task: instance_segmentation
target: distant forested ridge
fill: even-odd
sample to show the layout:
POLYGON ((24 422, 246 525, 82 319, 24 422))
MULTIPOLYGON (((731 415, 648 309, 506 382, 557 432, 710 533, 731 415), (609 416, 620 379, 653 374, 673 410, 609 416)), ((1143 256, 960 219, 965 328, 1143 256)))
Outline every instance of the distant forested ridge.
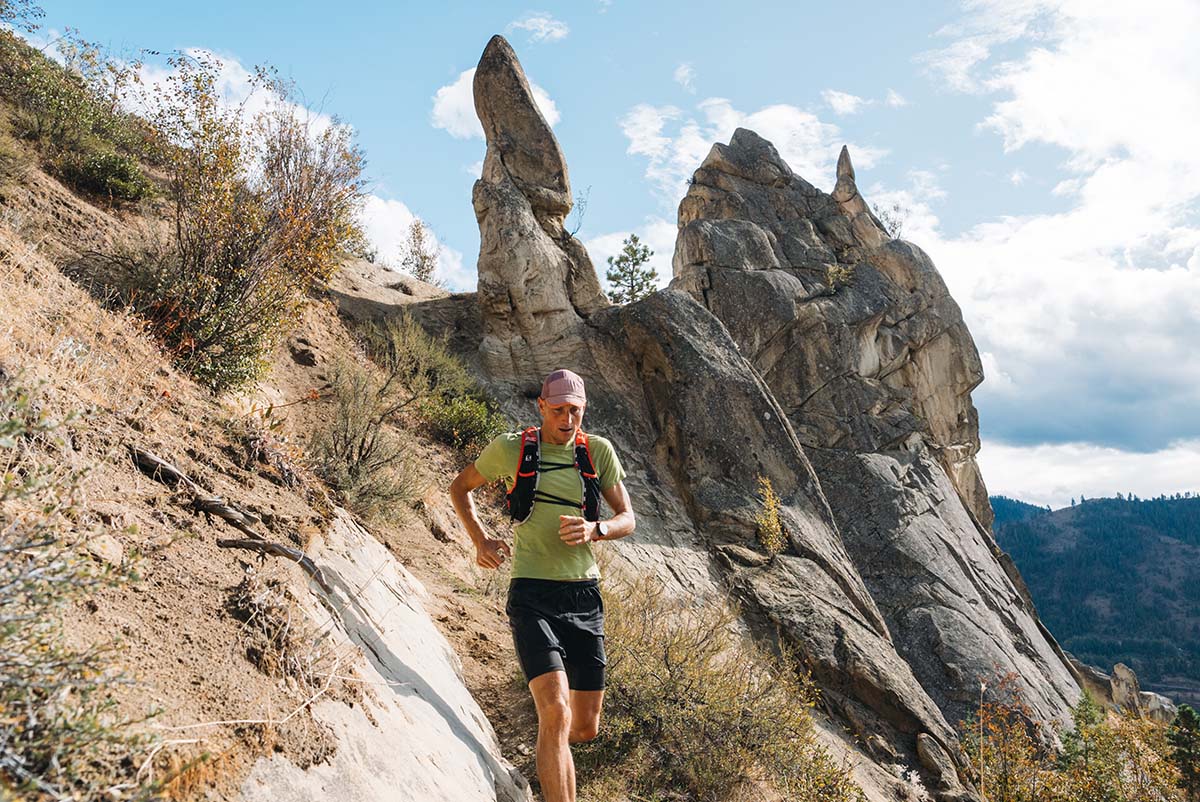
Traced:
POLYGON ((1134 667, 1144 687, 1186 700, 1200 700, 1200 497, 1190 493, 1141 500, 1136 496, 1090 499, 1053 511, 1000 496, 990 498, 996 514, 995 532, 998 545, 1012 556, 1030 590, 1041 618, 1063 646, 1084 662, 1109 670, 1118 661, 1134 667))

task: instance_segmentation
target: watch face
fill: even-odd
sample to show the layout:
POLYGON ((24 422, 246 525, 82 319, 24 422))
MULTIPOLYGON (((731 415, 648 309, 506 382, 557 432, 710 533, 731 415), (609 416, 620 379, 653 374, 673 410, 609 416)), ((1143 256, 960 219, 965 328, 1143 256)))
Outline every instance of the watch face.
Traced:
POLYGON ((605 523, 599 523, 597 529, 598 533, 601 538, 606 537, 608 532, 607 527, 605 523))

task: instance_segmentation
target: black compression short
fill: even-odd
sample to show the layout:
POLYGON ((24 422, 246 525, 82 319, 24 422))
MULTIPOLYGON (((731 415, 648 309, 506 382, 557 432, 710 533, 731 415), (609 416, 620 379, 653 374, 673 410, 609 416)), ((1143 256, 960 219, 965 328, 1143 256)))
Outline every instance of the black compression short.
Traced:
POLYGON ((544 673, 555 670, 566 671, 569 688, 588 691, 603 690, 605 686, 604 611, 597 580, 561 581, 515 577, 510 583, 506 608, 517 654, 527 682, 544 673))

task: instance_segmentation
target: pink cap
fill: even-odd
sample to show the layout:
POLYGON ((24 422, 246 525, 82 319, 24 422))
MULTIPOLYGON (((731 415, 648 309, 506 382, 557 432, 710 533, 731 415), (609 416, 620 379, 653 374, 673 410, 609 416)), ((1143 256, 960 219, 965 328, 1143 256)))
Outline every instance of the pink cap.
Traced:
POLYGON ((582 406, 586 404, 584 385, 582 378, 570 370, 561 369, 551 373, 545 378, 541 392, 541 398, 551 405, 573 403, 582 406))

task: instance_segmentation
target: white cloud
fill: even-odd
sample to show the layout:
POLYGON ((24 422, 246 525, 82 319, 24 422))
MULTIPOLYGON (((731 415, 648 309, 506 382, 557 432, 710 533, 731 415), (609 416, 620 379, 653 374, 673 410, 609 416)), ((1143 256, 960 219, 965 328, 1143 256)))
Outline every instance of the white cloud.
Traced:
POLYGON ((569 26, 565 23, 544 12, 531 12, 521 19, 512 22, 506 27, 509 32, 520 29, 530 32, 529 41, 533 43, 561 41, 569 34, 569 26))
POLYGON ((906 240, 921 244, 938 237, 939 219, 932 207, 936 202, 945 198, 947 193, 939 184, 936 174, 930 171, 915 169, 908 172, 908 187, 891 190, 876 182, 864 191, 863 196, 882 218, 896 218, 901 224, 900 236, 906 240))
MULTIPOLYGON (((378 252, 379 260, 397 269, 401 263, 405 253, 409 229, 416 216, 405 203, 398 200, 386 199, 370 194, 366 199, 360 217, 363 229, 370 243, 378 252)), ((477 277, 475 271, 465 266, 462 253, 440 242, 431 227, 430 233, 439 249, 439 260, 436 276, 444 281, 449 289, 456 291, 471 291, 475 289, 477 277)))
MULTIPOLYGON (((984 127, 997 133, 1012 160, 1031 144, 1060 149, 1067 177, 1050 191, 1069 206, 1053 213, 1004 216, 950 237, 935 228, 916 241, 934 257, 979 346, 1006 372, 1003 382, 993 382, 990 374, 975 394, 985 435, 1008 444, 1081 443, 1164 457, 1171 442, 1200 438, 1200 260, 1200 150, 1194 147, 1194 132, 1200 128, 1200 63, 1194 57, 1194 42, 1200 39, 1200 6, 1185 0, 1155 2, 1155 8, 1049 0, 974 0, 962 29, 950 33, 982 49, 961 76, 960 88, 994 96, 984 127)), ((1008 173, 1014 184, 1027 181, 1023 170, 1008 173)), ((1148 494, 1151 488, 1113 487, 1148 494)), ((1126 477, 1142 462, 1131 459, 1126 477)))
POLYGON ((909 105, 909 101, 895 90, 889 88, 886 95, 884 103, 889 107, 895 108, 902 107, 909 105))
POLYGON ((1041 506, 1061 507, 1069 505, 1071 499, 1103 497, 1132 493, 1144 498, 1167 494, 1200 490, 1200 439, 1178 441, 1159 451, 1140 453, 1076 442, 1028 447, 1014 447, 984 439, 977 457, 991 495, 1004 495, 1041 506))
MULTIPOLYGON (((748 128, 772 142, 792 169, 814 185, 832 187, 836 158, 843 141, 837 126, 823 122, 814 114, 791 105, 776 104, 748 113, 737 110, 725 98, 707 98, 696 105, 696 114, 690 115, 673 106, 635 105, 619 122, 629 142, 626 153, 646 157, 647 163, 645 174, 666 203, 676 204, 686 188, 686 181, 700 164, 716 142, 728 142, 737 127, 748 128)), ((886 151, 870 147, 851 145, 856 169, 870 168, 886 151)))
POLYGON ((1029 177, 1025 171, 1020 169, 1016 169, 1009 174, 1008 179, 1011 184, 1015 186, 1021 186, 1029 177))
POLYGON ((659 288, 667 286, 672 277, 672 259, 674 251, 677 229, 676 225, 658 216, 650 216, 637 230, 613 232, 587 239, 584 243, 603 285, 608 286, 605 276, 608 269, 607 259, 620 253, 625 239, 632 233, 637 235, 641 243, 650 247, 653 253, 647 264, 657 272, 659 288))
POLYGON ((830 89, 821 91, 822 98, 838 116, 852 115, 858 113, 868 102, 863 98, 852 94, 830 89))
POLYGON ((673 74, 674 81, 687 91, 694 94, 696 90, 694 86, 695 71, 691 63, 685 62, 678 65, 673 74))
MULTIPOLYGON (((475 67, 461 73, 454 82, 438 89, 434 96, 431 123, 436 128, 444 129, 457 139, 484 138, 484 133, 474 108, 473 82, 475 67)), ((530 87, 536 104, 548 124, 553 127, 561 118, 555 103, 544 89, 531 82, 530 87)))
MULTIPOLYGON (((331 115, 307 107, 303 104, 280 100, 277 95, 263 89, 256 81, 253 73, 242 64, 236 57, 218 54, 205 48, 189 47, 183 50, 184 55, 197 61, 212 65, 216 71, 215 88, 220 102, 228 109, 238 109, 248 122, 267 110, 279 108, 306 122, 311 135, 318 136, 336 123, 331 115)), ((177 69, 151 63, 143 63, 138 72, 138 83, 132 87, 123 102, 129 111, 145 116, 151 114, 164 94, 170 92, 169 83, 179 74, 177 69)))

